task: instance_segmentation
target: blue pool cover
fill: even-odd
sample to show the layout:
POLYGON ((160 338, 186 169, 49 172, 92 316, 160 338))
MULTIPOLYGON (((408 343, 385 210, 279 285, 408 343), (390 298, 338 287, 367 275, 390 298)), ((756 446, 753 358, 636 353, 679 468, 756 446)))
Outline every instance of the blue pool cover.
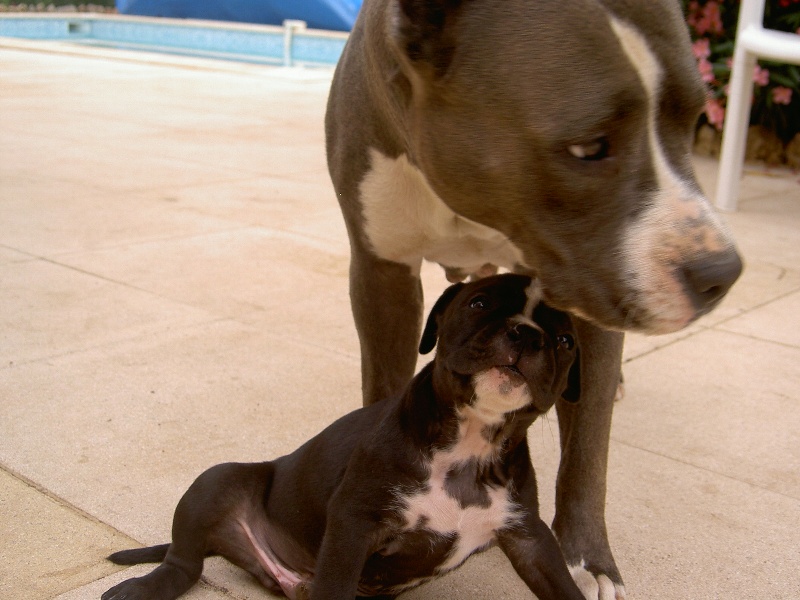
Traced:
POLYGON ((363 0, 116 0, 117 11, 122 14, 133 15, 204 19, 269 24, 280 24, 287 19, 305 20, 310 28, 349 31, 352 27, 363 0))

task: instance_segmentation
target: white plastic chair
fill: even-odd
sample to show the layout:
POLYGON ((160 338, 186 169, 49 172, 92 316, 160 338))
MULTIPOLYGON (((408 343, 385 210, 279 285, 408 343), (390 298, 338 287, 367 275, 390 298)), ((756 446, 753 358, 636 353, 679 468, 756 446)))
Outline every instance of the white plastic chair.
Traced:
POLYGON ((742 0, 739 15, 723 136, 715 203, 721 211, 735 211, 737 205, 753 91, 752 77, 757 57, 785 63, 800 64, 800 35, 763 28, 764 0, 742 0))

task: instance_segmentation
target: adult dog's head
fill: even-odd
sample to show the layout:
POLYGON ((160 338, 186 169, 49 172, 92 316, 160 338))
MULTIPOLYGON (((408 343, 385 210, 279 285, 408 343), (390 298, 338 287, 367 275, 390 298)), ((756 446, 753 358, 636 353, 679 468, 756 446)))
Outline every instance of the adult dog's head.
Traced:
POLYGON ((506 274, 486 278, 467 284, 456 284, 448 288, 436 303, 429 316, 420 345, 420 353, 428 353, 438 344, 433 376, 439 386, 447 386, 445 396, 480 411, 486 423, 501 420, 509 413, 520 410, 537 414, 546 412, 561 395, 570 400, 577 400, 579 377, 577 359, 578 347, 570 317, 565 313, 553 309, 540 302, 541 294, 538 281, 522 275, 506 274))
MULTIPOLYGON (((387 31, 398 67, 393 80, 408 132, 408 155, 437 195, 455 213, 502 233, 517 253, 518 265, 500 265, 537 273, 543 283, 546 302, 608 328, 663 333, 678 330, 715 307, 739 275, 743 265, 729 234, 695 180, 690 153, 695 126, 706 99, 677 0, 571 0, 396 0, 387 31)), ((451 261, 453 271, 480 267, 451 261)))

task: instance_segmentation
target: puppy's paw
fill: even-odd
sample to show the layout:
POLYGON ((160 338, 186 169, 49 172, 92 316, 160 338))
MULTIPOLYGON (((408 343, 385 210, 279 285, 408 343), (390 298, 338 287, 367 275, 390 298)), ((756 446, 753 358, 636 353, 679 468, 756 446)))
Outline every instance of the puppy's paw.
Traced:
POLYGON ((569 569, 576 584, 587 600, 625 600, 626 597, 623 583, 615 583, 606 575, 602 573, 593 573, 586 568, 584 560, 581 564, 573 565, 569 565, 569 569))
POLYGON ((142 580, 142 578, 133 578, 124 581, 111 588, 101 595, 101 600, 144 600, 150 597, 148 595, 151 591, 147 585, 142 580))

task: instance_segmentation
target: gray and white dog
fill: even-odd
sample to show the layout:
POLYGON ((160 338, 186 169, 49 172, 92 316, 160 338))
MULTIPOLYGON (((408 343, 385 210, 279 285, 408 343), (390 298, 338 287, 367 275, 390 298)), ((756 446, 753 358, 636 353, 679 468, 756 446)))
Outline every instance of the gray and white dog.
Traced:
POLYGON ((400 390, 413 373, 423 314, 420 268, 423 259, 442 264, 451 280, 489 273, 497 266, 540 276, 546 302, 573 314, 581 341, 581 400, 577 405, 557 404, 562 448, 553 529, 574 576, 587 598, 624 598, 624 586, 608 543, 604 515, 608 445, 613 399, 618 385, 624 329, 657 334, 679 330, 715 307, 740 274, 743 265, 730 236, 697 185, 690 158, 690 141, 705 98, 677 0, 366 0, 334 76, 326 119, 328 164, 349 233, 352 255, 350 279, 352 306, 361 345, 364 403, 369 404, 400 390))

